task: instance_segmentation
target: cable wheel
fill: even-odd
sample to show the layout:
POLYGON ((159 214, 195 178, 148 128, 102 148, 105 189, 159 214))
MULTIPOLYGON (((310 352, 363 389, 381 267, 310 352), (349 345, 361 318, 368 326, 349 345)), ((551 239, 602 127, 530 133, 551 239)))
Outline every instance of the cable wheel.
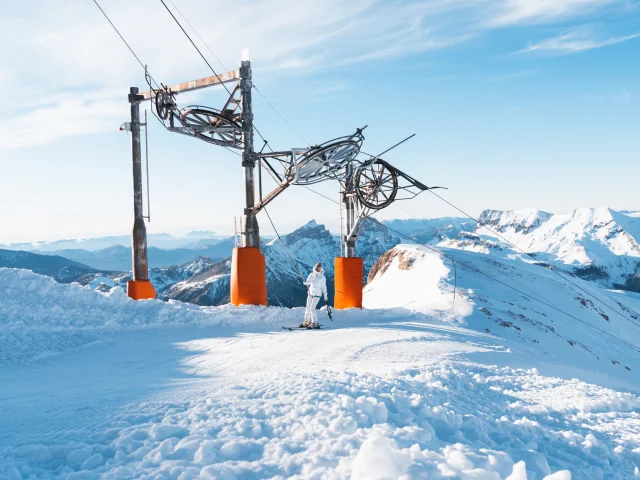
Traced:
POLYGON ((162 90, 157 90, 155 97, 155 101, 156 111, 160 119, 165 120, 168 118, 171 108, 172 104, 170 95, 166 91, 162 90))
POLYGON ((345 166, 359 153, 360 145, 358 142, 351 140, 343 140, 314 149, 304 155, 299 161, 297 165, 298 179, 298 183, 316 183, 325 179, 342 175, 345 166))
POLYGON ((398 191, 398 176, 395 171, 382 164, 373 164, 356 171, 355 184, 356 194, 361 203, 365 206, 371 209, 378 210, 389 206, 394 200, 398 191))
POLYGON ((242 132, 241 125, 229 117, 216 110, 204 107, 187 107, 180 112, 180 120, 184 127, 188 127, 196 136, 205 137, 204 140, 216 143, 235 147, 241 144, 242 140, 242 132))

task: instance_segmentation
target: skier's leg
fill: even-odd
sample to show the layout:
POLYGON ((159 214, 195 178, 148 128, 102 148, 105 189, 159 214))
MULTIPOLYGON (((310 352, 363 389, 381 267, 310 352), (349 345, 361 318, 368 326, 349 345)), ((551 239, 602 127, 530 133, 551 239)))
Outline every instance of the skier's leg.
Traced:
POLYGON ((312 323, 316 326, 318 325, 317 310, 317 306, 320 300, 320 297, 311 297, 313 298, 311 307, 312 319, 312 323))
POLYGON ((308 294, 307 298, 305 314, 303 323, 299 326, 306 326, 311 323, 312 319, 312 310, 313 296, 309 295, 308 294))

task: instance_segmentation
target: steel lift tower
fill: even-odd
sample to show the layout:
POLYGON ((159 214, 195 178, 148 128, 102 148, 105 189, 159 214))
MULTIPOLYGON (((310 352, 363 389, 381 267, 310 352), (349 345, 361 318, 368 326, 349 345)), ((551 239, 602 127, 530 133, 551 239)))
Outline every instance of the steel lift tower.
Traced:
POLYGON ((142 211, 142 192, 139 133, 139 103, 149 100, 153 103, 157 117, 167 130, 202 140, 208 143, 239 151, 244 183, 244 212, 241 231, 241 246, 233 249, 231 275, 231 304, 267 305, 265 258, 260 251, 260 238, 257 214, 290 185, 308 185, 332 179, 343 180, 350 164, 358 154, 364 137, 359 129, 351 136, 340 137, 318 145, 280 151, 256 152, 254 146, 254 121, 252 107, 252 74, 250 61, 242 61, 238 70, 175 85, 145 91, 140 94, 132 87, 132 120, 131 124, 134 165, 134 187, 135 221, 133 239, 134 278, 128 291, 130 296, 137 299, 152 298, 156 295, 148 279, 146 236, 142 211), (180 93, 208 87, 222 84, 230 95, 221 110, 202 106, 177 107, 176 98, 180 93), (275 184, 275 188, 263 196, 263 169, 275 184), (256 167, 258 167, 258 181, 254 180, 256 167), (138 126, 137 137, 133 130, 138 126))
POLYGON ((436 187, 428 187, 378 157, 371 157, 366 160, 353 159, 347 166, 345 174, 341 182, 341 256, 335 259, 334 269, 335 275, 335 288, 334 305, 335 309, 362 308, 363 279, 364 267, 362 258, 357 257, 356 251, 357 239, 368 217, 374 213, 387 207, 397 200, 404 200, 413 198, 422 192, 436 187))

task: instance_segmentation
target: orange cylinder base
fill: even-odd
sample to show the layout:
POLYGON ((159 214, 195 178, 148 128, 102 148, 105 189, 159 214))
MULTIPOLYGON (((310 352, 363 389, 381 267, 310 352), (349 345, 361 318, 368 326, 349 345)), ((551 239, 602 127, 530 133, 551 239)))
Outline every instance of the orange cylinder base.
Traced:
POLYGON ((363 259, 354 257, 347 258, 343 257, 337 257, 334 262, 335 280, 335 285, 334 308, 338 309, 357 308, 362 308, 363 288, 363 259))
POLYGON ((266 270, 265 258, 261 253, 258 248, 252 247, 247 247, 243 248, 234 248, 232 256, 231 275, 231 286, 230 298, 232 304, 238 306, 243 304, 248 305, 267 305, 266 270))
POLYGON ((127 282, 127 295, 131 298, 135 300, 156 299, 156 294, 155 289, 149 280, 141 281, 132 280, 127 282))

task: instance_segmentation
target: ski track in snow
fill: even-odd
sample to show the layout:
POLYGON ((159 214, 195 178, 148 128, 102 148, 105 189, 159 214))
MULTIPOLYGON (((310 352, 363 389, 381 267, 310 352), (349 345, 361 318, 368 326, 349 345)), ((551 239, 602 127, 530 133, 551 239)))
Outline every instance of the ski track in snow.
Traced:
POLYGON ((0 279, 11 297, 0 297, 0 401, 0 478, 171 478, 175 479, 204 478, 419 478, 544 479, 627 479, 640 474, 640 398, 625 379, 604 378, 572 365, 542 361, 519 343, 401 309, 336 312, 335 322, 324 321, 328 330, 287 332, 280 325, 296 325, 304 309, 258 308, 199 308, 155 301, 133 303, 115 290, 108 296, 77 286, 61 285, 32 273, 0 269, 0 279))

